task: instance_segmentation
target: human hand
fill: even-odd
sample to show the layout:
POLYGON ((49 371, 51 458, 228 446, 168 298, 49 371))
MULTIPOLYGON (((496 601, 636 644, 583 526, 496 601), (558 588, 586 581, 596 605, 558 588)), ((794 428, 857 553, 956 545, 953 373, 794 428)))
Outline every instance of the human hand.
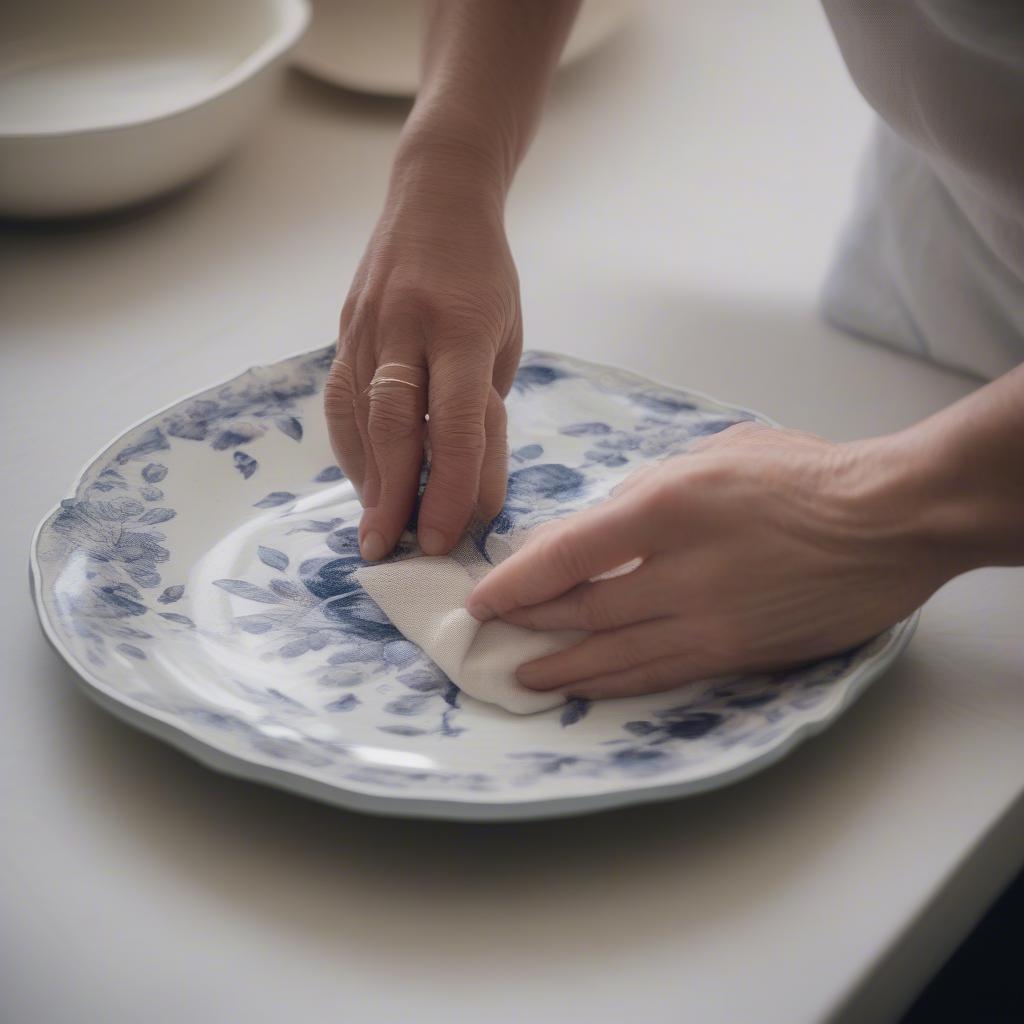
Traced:
POLYGON ((689 681, 739 672, 777 669, 831 654, 862 642, 911 613, 957 570, 908 528, 916 513, 912 492, 902 492, 900 461, 885 439, 837 445, 808 434, 744 423, 702 441, 691 452, 647 468, 627 480, 607 502, 541 528, 521 550, 493 570, 475 589, 466 607, 480 620, 495 616, 532 629, 583 629, 593 634, 573 647, 521 666, 517 676, 527 687, 592 698, 633 695, 668 689, 689 681), (634 571, 606 579, 594 578, 640 558, 634 571))
POLYGON ((365 509, 359 529, 362 556, 373 561, 387 555, 408 523, 419 488, 425 443, 429 443, 430 471, 418 518, 418 538, 425 553, 437 555, 450 551, 466 528, 475 506, 484 518, 493 518, 503 505, 507 473, 507 436, 503 400, 512 383, 522 349, 522 326, 517 275, 503 230, 501 190, 488 183, 496 177, 464 147, 430 145, 398 157, 385 209, 360 264, 343 309, 337 355, 325 387, 325 409, 331 443, 340 466, 355 485, 365 509))

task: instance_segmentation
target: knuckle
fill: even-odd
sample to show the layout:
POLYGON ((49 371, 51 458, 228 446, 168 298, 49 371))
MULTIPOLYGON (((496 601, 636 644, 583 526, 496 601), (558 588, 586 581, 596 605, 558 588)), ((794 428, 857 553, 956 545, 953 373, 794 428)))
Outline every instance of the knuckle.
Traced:
POLYGON ((439 324, 454 336, 475 335, 482 331, 497 334, 506 332, 519 316, 518 297, 514 288, 510 288, 504 278, 494 279, 475 277, 471 284, 448 282, 434 292, 439 300, 435 299, 434 314, 439 324))
POLYGON ((587 578, 587 571, 578 545, 576 541, 577 531, 571 525, 568 525, 549 541, 549 556, 552 564, 560 576, 577 581, 582 581, 587 578))
POLYGON ((350 410, 354 396, 354 390, 349 372, 342 364, 335 361, 325 383, 323 397, 325 409, 329 416, 333 414, 346 413, 350 410))
POLYGON ((732 440, 759 429, 757 425, 750 421, 742 421, 733 424, 714 434, 709 435, 706 439, 713 442, 717 440, 721 442, 732 440))
POLYGON ((393 283, 381 305, 381 320, 386 323, 410 323, 421 335, 429 337, 437 331, 443 321, 444 311, 443 300, 430 289, 399 281, 393 283))
POLYGON ((478 331, 489 321, 488 310, 490 305, 481 290, 459 282, 450 274, 425 276, 420 269, 401 268, 393 272, 389 279, 387 290, 381 301, 381 314, 383 319, 399 319, 417 324, 427 336, 440 335, 458 336, 478 331))
POLYGON ((673 525, 684 509, 688 498, 688 489, 684 479, 674 476, 662 476, 655 480, 652 480, 646 488, 642 499, 646 509, 659 525, 673 525))
POLYGON ((475 417, 460 415, 446 418, 438 421, 431 431, 431 441, 436 453, 449 458, 458 457, 476 459, 482 456, 485 446, 485 437, 482 424, 475 417))
POLYGON ((383 322, 400 322, 418 327, 425 339, 443 338, 446 346, 451 339, 478 338, 481 332, 507 333, 519 318, 518 282, 511 264, 494 267, 486 262, 469 263, 459 251, 448 254, 441 249, 442 258, 424 259, 416 255, 412 258, 379 260, 369 278, 369 287, 362 290, 363 297, 369 294, 383 322))
POLYGON ((343 310, 341 325, 341 342, 340 349, 349 352, 353 351, 358 347, 360 339, 364 339, 372 334, 372 327, 376 319, 373 303, 362 296, 358 301, 354 301, 343 310))
POLYGON ((439 413, 455 416, 470 413, 482 421, 489 399, 492 365, 492 355, 487 345, 482 343, 479 333, 473 336, 472 342, 453 336, 449 333, 434 338, 428 358, 432 375, 437 386, 434 401, 439 413))
POLYGON ((417 425, 409 419, 401 416, 384 413, 378 409, 374 409, 368 419, 367 432, 370 442, 376 447, 392 445, 412 438, 418 433, 417 425))
POLYGON ((661 530, 677 530, 684 521, 691 525, 708 524, 722 504, 719 500, 723 489, 729 489, 734 471, 730 461, 713 459, 680 463, 671 474, 662 474, 645 486, 641 500, 653 524, 661 530))
POLYGON ((713 505, 716 496, 729 491, 736 479, 736 460, 732 454, 723 453, 721 457, 691 464, 689 471, 679 480, 683 484, 681 500, 685 500, 689 509, 694 510, 710 497, 713 505))
POLYGON ((479 344, 481 338, 495 338, 501 334, 503 325, 500 317, 489 313, 485 310, 463 301, 449 305, 439 311, 436 320, 437 336, 444 339, 446 347, 461 347, 468 351, 479 344))
POLYGON ((372 393, 367 421, 367 430, 370 440, 375 444, 385 444, 406 439, 417 434, 421 427, 411 395, 403 389, 400 393, 397 388, 372 393))
POLYGON ((340 331, 344 334, 351 324, 358 304, 358 299, 354 294, 350 293, 343 305, 339 320, 340 331))
POLYGON ((710 434, 703 437, 691 447, 690 452, 705 452, 711 450, 731 448, 743 444, 748 443, 752 440, 758 441, 761 435, 767 428, 752 421, 741 421, 715 433, 710 434))

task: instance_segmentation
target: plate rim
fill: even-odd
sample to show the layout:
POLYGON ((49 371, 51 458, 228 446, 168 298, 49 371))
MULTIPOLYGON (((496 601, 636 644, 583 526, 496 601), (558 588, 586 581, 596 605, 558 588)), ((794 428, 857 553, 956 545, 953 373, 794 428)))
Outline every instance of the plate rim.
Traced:
MULTIPOLYGON (((206 767, 235 778, 258 782, 351 811, 395 817, 458 821, 511 821, 574 816, 693 795, 727 786, 767 768, 841 717, 875 679, 881 676, 909 644, 921 616, 920 608, 893 626, 890 641, 853 668, 837 704, 831 704, 801 723, 779 742, 734 767, 694 779, 647 781, 636 779, 629 785, 590 793, 544 796, 505 791, 500 794, 467 791, 440 798, 390 793, 350 780, 330 783, 318 778, 305 765, 282 767, 255 750, 241 756, 191 732, 181 719, 161 709, 148 707, 113 689, 71 652, 57 632, 45 604, 38 547, 42 533, 67 500, 74 499, 87 475, 125 436, 183 404, 237 381, 254 370, 271 368, 334 347, 336 341, 327 346, 304 348, 268 363, 256 363, 227 378, 185 394, 125 427, 83 464, 65 498, 58 500, 42 517, 33 531, 29 555, 29 581, 32 600, 44 638, 72 671, 77 686, 97 704, 117 718, 174 747, 206 767)), ((693 396, 715 406, 748 413, 778 429, 780 423, 750 407, 727 403, 698 389, 666 384, 614 363, 595 361, 549 350, 529 349, 522 353, 579 363, 631 377, 639 382, 693 396)))

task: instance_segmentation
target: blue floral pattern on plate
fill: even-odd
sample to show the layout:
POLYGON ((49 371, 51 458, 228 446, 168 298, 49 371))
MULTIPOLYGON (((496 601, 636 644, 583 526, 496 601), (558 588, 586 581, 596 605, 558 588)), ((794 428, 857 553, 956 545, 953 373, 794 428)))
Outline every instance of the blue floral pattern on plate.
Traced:
MULTIPOLYGON (((363 810, 448 817, 505 818, 576 812, 709 788, 754 771, 836 717, 907 643, 915 621, 903 622, 856 650, 789 672, 708 681, 665 694, 592 704, 579 700, 525 720, 466 698, 416 646, 404 639, 356 582, 359 503, 330 456, 320 407, 332 346, 249 371, 222 385, 177 403, 125 433, 85 469, 73 493, 40 525, 33 548, 35 595, 44 630, 93 695, 128 720, 163 736, 215 766, 363 810)), ((550 353, 526 353, 510 397, 510 471, 507 504, 492 524, 475 524, 471 535, 485 555, 510 530, 527 528, 603 500, 626 475, 653 460, 684 452, 695 440, 759 415, 617 370, 550 353)), ((407 533, 394 557, 416 555, 415 537, 407 533)))

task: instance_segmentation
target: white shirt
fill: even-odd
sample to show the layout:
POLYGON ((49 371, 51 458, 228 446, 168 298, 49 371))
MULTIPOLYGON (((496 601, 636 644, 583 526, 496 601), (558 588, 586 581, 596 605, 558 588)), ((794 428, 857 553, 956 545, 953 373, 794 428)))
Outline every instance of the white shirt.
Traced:
POLYGON ((826 315, 840 327, 984 377, 995 377, 1024 360, 1024 2, 1020 0, 825 0, 824 7, 855 83, 882 119, 861 172, 856 209, 841 243, 823 295, 826 315))

